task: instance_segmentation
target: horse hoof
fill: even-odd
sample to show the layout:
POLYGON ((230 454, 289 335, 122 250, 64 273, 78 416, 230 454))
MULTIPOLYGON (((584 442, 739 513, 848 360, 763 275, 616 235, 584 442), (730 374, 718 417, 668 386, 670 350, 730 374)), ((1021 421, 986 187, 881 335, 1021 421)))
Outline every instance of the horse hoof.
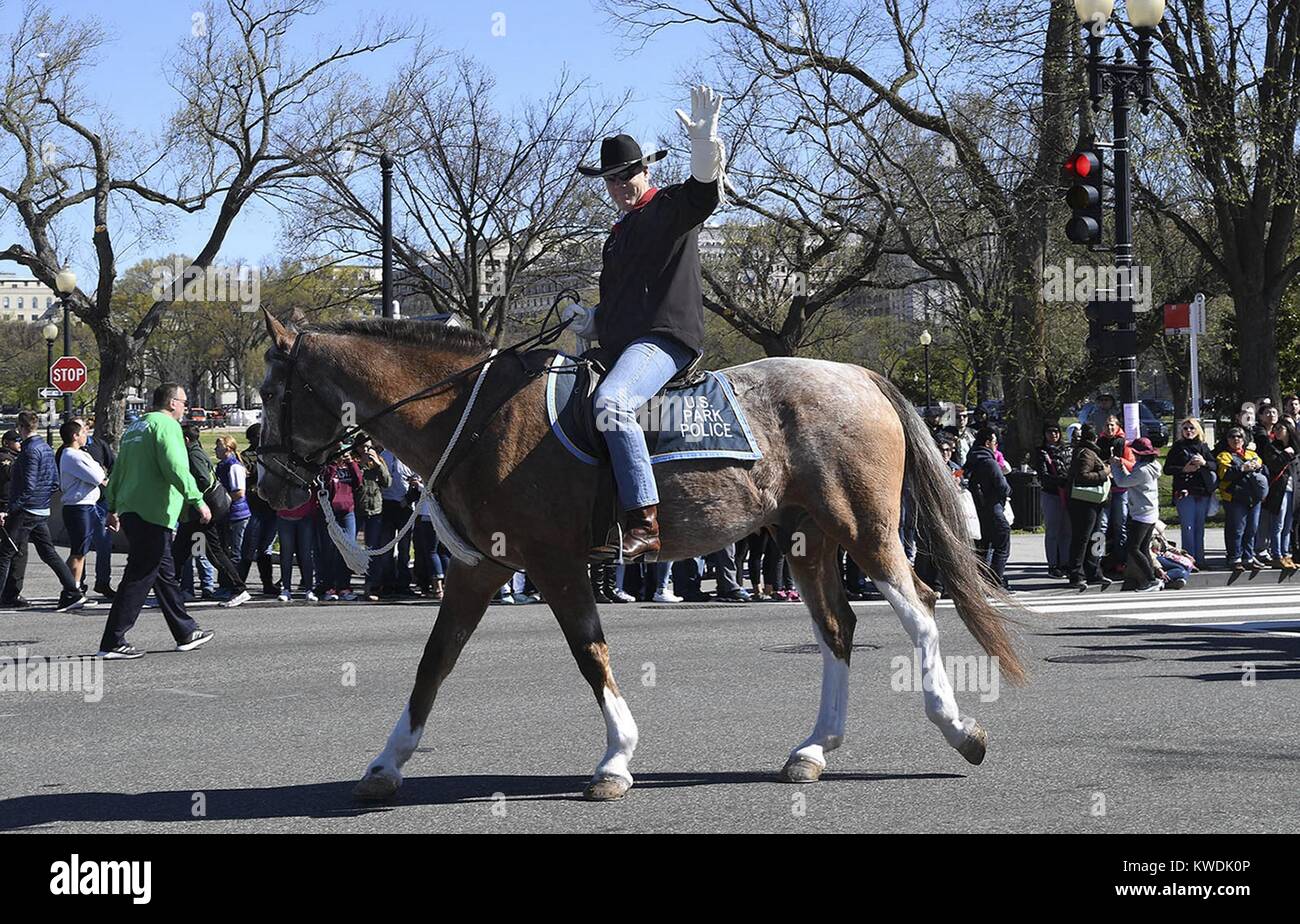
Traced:
POLYGON ((394 797, 401 783, 401 779, 386 775, 381 770, 372 770, 355 785, 353 792, 354 799, 365 802, 381 802, 390 800, 394 797))
POLYGON ((812 761, 805 758, 791 757, 782 769, 780 776, 781 782, 801 784, 817 782, 825 768, 812 761))
POLYGON ((621 799, 631 787, 631 781, 615 776, 604 776, 592 781, 584 792, 584 800, 597 802, 614 801, 621 799))
POLYGON ((970 763, 974 765, 980 765, 985 757, 988 738, 984 729, 977 723, 966 739, 956 750, 970 763))

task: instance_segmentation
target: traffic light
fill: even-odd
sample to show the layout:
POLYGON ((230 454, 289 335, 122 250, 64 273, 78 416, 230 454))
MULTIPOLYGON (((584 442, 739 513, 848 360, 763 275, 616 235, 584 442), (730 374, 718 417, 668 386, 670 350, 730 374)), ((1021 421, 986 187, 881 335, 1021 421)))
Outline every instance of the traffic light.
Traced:
POLYGON ((1097 244, 1102 240, 1103 199, 1103 177, 1104 167, 1100 150, 1091 140, 1080 141, 1064 165, 1062 176, 1068 186, 1065 198, 1072 210, 1072 216, 1066 226, 1066 236, 1072 242, 1082 244, 1097 244))
POLYGON ((1097 358, 1131 357, 1137 355, 1137 341, 1134 310, 1132 301, 1092 300, 1085 305, 1085 314, 1089 322, 1089 335, 1087 339, 1087 348, 1097 358), (1127 329, 1117 329, 1119 325, 1128 325, 1127 329))

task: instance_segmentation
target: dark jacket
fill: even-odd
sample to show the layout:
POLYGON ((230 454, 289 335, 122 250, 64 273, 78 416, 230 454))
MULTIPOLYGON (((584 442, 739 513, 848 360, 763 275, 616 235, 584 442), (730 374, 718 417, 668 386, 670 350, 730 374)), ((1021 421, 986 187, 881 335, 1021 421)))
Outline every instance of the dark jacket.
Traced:
POLYGON ((59 474, 53 450, 40 436, 33 434, 22 441, 20 453, 12 469, 8 511, 49 509, 53 492, 59 487, 59 474))
POLYGON ((718 203, 717 183, 703 184, 693 179, 657 190, 645 205, 622 216, 605 242, 600 280, 600 302, 596 315, 596 328, 602 350, 612 362, 633 341, 652 332, 677 340, 697 356, 703 353, 704 316, 697 228, 711 215, 718 203))
POLYGON ((0 511, 8 511, 8 506, 13 468, 19 456, 7 449, 0 448, 0 511))
POLYGON ((250 447, 239 454, 247 472, 245 497, 252 515, 262 517, 274 515, 275 511, 260 495, 256 490, 259 473, 257 452, 254 447, 250 447))
POLYGON ((110 445, 105 440, 92 438, 83 449, 103 468, 106 474, 110 474, 116 459, 116 454, 110 445))
POLYGON ((1093 486, 1104 484, 1109 478, 1109 466, 1102 460, 1102 451, 1097 444, 1080 440, 1074 447, 1070 473, 1070 485, 1093 486))
POLYGON ((976 446, 968 454, 964 471, 974 503, 982 524, 999 514, 996 509, 1005 504, 1010 495, 1010 488, 992 450, 982 446, 976 446))
POLYGON ((1035 459, 1035 469, 1044 492, 1055 492, 1059 489, 1069 487, 1070 456, 1068 445, 1063 443, 1049 444, 1045 443, 1038 448, 1035 459))
POLYGON ((1199 440, 1180 439, 1171 445, 1164 464, 1163 473, 1173 476, 1173 492, 1176 498, 1181 491, 1186 491, 1193 496, 1210 496, 1213 492, 1217 479, 1214 474, 1215 468, 1215 455, 1207 444, 1199 440), (1191 457, 1197 454, 1201 455, 1206 464, 1195 472, 1184 472, 1176 470, 1184 468, 1191 457))
POLYGON ((1264 501, 1264 509, 1275 514, 1280 511, 1286 492, 1293 484, 1294 468, 1291 464, 1297 457, 1300 450, 1296 429, 1288 422, 1280 420, 1277 427, 1286 431, 1286 439, 1273 439, 1268 430, 1262 426, 1255 427, 1254 438, 1256 451, 1268 469, 1269 492, 1264 501), (1285 450, 1288 446, 1295 451, 1288 455, 1285 450))
MULTIPOLYGON (((187 443, 187 450, 190 472, 200 492, 206 492, 213 482, 214 476, 214 470, 200 442, 187 443)), ((197 509, 187 503, 183 508, 180 518, 181 523, 197 521, 198 517, 197 509)))

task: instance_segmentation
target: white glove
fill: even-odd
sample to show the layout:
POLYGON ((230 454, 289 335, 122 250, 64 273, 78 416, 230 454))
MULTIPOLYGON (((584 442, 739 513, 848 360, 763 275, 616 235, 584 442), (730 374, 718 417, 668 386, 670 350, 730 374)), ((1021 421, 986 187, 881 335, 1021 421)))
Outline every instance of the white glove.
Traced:
POLYGON ((680 108, 675 111, 686 130, 692 146, 691 175, 701 183, 718 183, 720 204, 725 204, 725 146, 716 133, 722 97, 705 84, 692 88, 692 112, 689 117, 680 108))
POLYGON ((596 311, 596 306, 586 306, 576 302, 564 307, 561 312, 561 322, 567 321, 571 318, 575 319, 569 328, 579 337, 589 340, 595 339, 596 331, 596 325, 595 321, 596 311))

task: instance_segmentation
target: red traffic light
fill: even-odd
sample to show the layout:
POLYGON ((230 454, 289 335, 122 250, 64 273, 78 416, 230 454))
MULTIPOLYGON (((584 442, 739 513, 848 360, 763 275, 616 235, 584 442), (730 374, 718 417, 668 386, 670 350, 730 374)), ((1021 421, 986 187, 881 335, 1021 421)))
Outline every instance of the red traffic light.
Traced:
POLYGON ((1071 156, 1064 164, 1064 169, 1068 174, 1081 178, 1087 178, 1100 174, 1100 161, 1093 153, 1085 151, 1071 156))

